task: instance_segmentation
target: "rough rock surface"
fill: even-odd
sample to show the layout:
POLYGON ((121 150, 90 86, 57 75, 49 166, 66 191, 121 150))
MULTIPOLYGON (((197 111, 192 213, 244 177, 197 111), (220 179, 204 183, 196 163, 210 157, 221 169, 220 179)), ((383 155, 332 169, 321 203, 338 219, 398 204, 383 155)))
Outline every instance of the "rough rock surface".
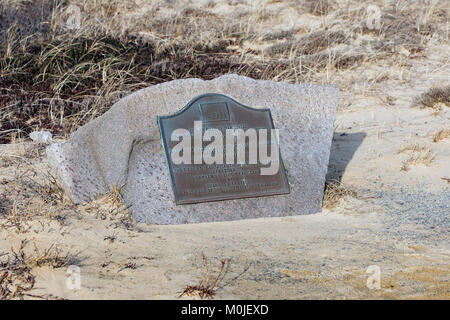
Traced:
POLYGON ((153 86, 136 92, 116 103, 108 112, 77 130, 67 142, 50 145, 47 150, 50 163, 67 194, 76 204, 88 201, 107 192, 114 186, 122 187, 121 193, 137 221, 155 224, 175 224, 233 220, 259 217, 296 215, 320 212, 338 101, 339 89, 331 85, 296 85, 279 82, 257 80, 235 75, 227 75, 208 81, 193 79, 177 80, 153 86), (280 130, 280 144, 281 154, 285 163, 291 190, 290 195, 243 199, 188 205, 175 205, 169 175, 161 143, 156 117, 177 112, 195 97, 206 93, 222 93, 247 106, 258 108, 270 108, 276 128, 280 130))

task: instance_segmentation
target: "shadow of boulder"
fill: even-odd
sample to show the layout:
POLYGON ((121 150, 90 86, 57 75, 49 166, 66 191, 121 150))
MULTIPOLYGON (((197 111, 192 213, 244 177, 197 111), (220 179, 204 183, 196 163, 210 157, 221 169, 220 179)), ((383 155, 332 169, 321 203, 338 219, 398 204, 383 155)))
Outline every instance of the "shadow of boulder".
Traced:
POLYGON ((328 170, 326 177, 326 182, 328 183, 333 181, 334 182, 340 183, 347 166, 352 159, 355 153, 358 148, 362 143, 367 134, 363 132, 354 133, 338 132, 334 132, 333 138, 329 161, 328 170))

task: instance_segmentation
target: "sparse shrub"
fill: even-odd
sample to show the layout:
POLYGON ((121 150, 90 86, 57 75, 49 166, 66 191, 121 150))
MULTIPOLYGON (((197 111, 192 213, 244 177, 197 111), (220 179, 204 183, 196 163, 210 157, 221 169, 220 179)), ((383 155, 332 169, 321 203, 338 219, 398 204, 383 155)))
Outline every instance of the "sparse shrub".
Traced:
POLYGON ((357 191, 349 187, 347 187, 336 181, 326 182, 323 203, 323 207, 327 209, 331 209, 336 207, 342 199, 349 197, 356 198, 360 197, 357 191))
POLYGON ((439 129, 433 136, 433 142, 436 143, 440 141, 442 141, 450 137, 450 129, 439 129))
POLYGON ((288 54, 293 51, 296 55, 310 55, 321 51, 327 48, 336 44, 343 43, 346 41, 346 36, 344 32, 340 31, 334 31, 332 32, 324 30, 310 33, 302 37, 295 41, 288 41, 279 43, 272 46, 266 49, 266 53, 271 55, 280 54, 288 54))
POLYGON ((180 295, 180 297, 184 295, 191 296, 197 296, 203 299, 211 299, 215 296, 216 292, 216 286, 219 280, 223 273, 226 264, 229 260, 221 260, 220 269, 217 276, 214 281, 210 283, 208 263, 206 258, 204 254, 202 254, 202 259, 204 263, 205 271, 205 279, 201 281, 198 285, 187 285, 183 292, 180 295))
POLYGON ((415 154, 411 154, 407 159, 402 162, 400 170, 403 171, 409 171, 410 167, 410 166, 414 165, 415 166, 419 165, 430 166, 431 162, 433 161, 435 156, 434 155, 430 150, 426 150, 415 154))
POLYGON ((430 108, 436 110, 442 110, 443 106, 450 107, 450 85, 445 87, 434 87, 430 89, 424 93, 418 96, 414 100, 414 106, 418 106, 422 108, 430 108))
POLYGON ((329 0, 314 0, 312 1, 307 1, 306 4, 307 12, 316 15, 321 16, 326 15, 330 12, 331 8, 331 5, 329 0))
POLYGON ((61 268, 77 262, 74 257, 69 251, 63 254, 61 250, 57 247, 53 245, 41 252, 35 245, 34 251, 35 255, 25 253, 25 248, 27 244, 27 240, 22 240, 20 246, 17 250, 11 249, 11 253, 5 253, 0 255, 0 299, 4 300, 17 299, 23 299, 25 296, 34 298, 47 299, 61 299, 52 295, 35 295, 28 292, 34 289, 35 281, 35 277, 32 272, 33 268, 37 267, 48 266, 54 268, 61 268))

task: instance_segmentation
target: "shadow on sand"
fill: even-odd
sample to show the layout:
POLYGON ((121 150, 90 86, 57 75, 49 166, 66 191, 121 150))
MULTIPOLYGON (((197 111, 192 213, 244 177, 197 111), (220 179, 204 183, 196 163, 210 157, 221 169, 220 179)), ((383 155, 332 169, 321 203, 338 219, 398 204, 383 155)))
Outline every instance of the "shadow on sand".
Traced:
POLYGON ((332 181, 340 183, 344 172, 347 166, 352 159, 356 151, 363 141, 367 134, 363 132, 353 133, 335 132, 333 138, 329 161, 328 170, 326 177, 326 182, 332 182, 332 181))

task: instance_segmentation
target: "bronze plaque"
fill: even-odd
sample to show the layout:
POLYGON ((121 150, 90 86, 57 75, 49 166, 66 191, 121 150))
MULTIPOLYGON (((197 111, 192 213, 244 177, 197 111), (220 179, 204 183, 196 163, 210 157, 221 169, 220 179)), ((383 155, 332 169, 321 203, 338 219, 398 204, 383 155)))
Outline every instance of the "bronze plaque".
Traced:
POLYGON ((211 93, 196 97, 181 110, 172 115, 158 117, 158 123, 175 198, 176 204, 186 204, 242 198, 288 194, 290 190, 283 163, 278 146, 276 133, 271 114, 269 109, 258 109, 247 107, 224 95, 211 93))

